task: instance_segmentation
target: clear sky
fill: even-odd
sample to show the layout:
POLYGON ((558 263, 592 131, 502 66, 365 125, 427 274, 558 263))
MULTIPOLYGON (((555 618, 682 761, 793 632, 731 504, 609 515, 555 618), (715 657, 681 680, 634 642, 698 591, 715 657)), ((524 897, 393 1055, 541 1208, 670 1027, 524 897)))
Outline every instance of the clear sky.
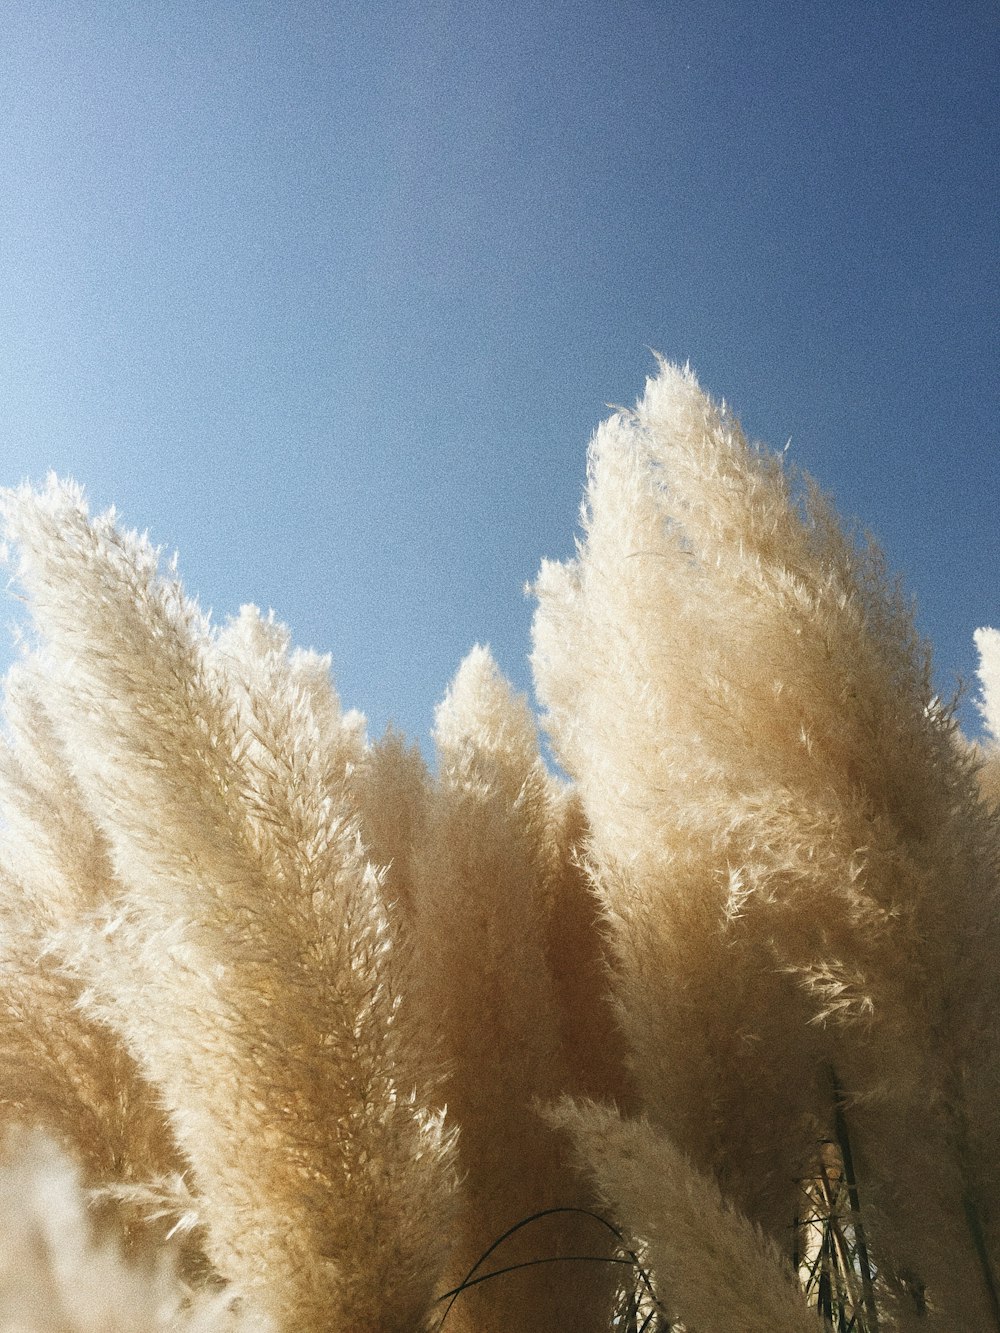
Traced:
POLYGON ((487 640, 515 683, 526 689, 531 605, 521 591, 543 558, 571 553, 589 436, 609 403, 632 403, 651 367, 648 346, 693 365, 705 387, 733 404, 750 433, 783 447, 879 538, 916 599, 945 693, 974 670, 973 629, 999 620, 998 230, 1000 7, 995 0, 728 0, 616 0, 513 4, 498 0, 230 0, 6 0, 0 32, 0 479, 10 484, 56 468, 179 556, 185 584, 221 617, 248 600, 274 608, 301 644, 331 651, 344 704, 363 708, 376 735, 389 720, 425 739, 436 702, 469 646, 487 640))

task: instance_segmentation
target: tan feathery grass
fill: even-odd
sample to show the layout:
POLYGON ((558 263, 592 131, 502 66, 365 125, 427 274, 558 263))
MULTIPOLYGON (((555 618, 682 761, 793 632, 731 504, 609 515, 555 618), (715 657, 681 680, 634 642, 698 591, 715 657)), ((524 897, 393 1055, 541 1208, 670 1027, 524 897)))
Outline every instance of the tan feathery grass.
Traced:
MULTIPOLYGON (((0 1116, 7 1123, 43 1126, 75 1154, 88 1189, 104 1191, 99 1216, 132 1255, 157 1246, 191 1202, 182 1178, 186 1166, 158 1102, 155 1088, 145 1080, 120 1039, 82 1012, 80 982, 64 971, 64 948, 73 949, 86 914, 113 896, 117 888, 103 836, 89 814, 44 705, 45 675, 37 659, 27 658, 11 668, 4 683, 7 733, 0 750, 0 808, 7 831, 0 854, 0 979, 4 1000, 0 1021, 0 1116), (125 1199, 125 1193, 154 1189, 161 1217, 155 1226, 146 1222, 142 1206, 125 1199)), ((184 1231, 181 1260, 188 1272, 205 1267, 196 1238, 184 1231)))
MULTIPOLYGON (((343 712, 324 657, 293 650, 287 629, 251 607, 217 631, 144 539, 90 514, 71 484, 5 494, 4 512, 41 646, 7 678, 8 743, 0 750, 0 1124, 45 1126, 79 1163, 79 1182, 53 1149, 23 1137, 0 1182, 33 1198, 35 1177, 63 1181, 71 1261, 106 1276, 105 1325, 131 1329, 121 1291, 147 1326, 242 1328, 252 1307, 280 1329, 416 1330, 441 1317, 435 1295, 476 1269, 449 1309, 446 1333, 608 1328, 623 1257, 585 1225, 594 1190, 648 1254, 664 1309, 694 1331, 799 1329, 812 1319, 792 1281, 801 1191, 829 1181, 832 1140, 848 1205, 840 1236, 847 1303, 873 1333, 978 1333, 1000 1329, 1000 961, 1000 834, 994 790, 1000 634, 978 632, 988 742, 969 746, 931 689, 929 655, 876 549, 843 531, 830 505, 705 395, 690 372, 662 365, 637 408, 603 424, 594 442, 578 559, 542 569, 533 661, 557 755, 573 784, 545 772, 533 718, 482 648, 467 657, 436 716, 437 774, 393 732, 369 747, 360 715, 343 712), (162 1256, 145 1275, 102 1251, 80 1220, 84 1197, 136 1256, 162 1256)), ((39 1333, 82 1327, 34 1204, 10 1208, 0 1314, 24 1322, 26 1281, 39 1289, 39 1333)), ((635 1306, 615 1326, 638 1333, 635 1306)))
POLYGON ((976 630, 974 638, 979 654, 978 674, 980 685, 979 707, 987 732, 987 739, 981 748, 979 780, 984 796, 996 807, 1000 807, 1000 631, 987 627, 976 630))
POLYGON ((20 551, 19 574, 53 663, 48 682, 50 708, 89 804, 108 839, 122 892, 103 933, 79 962, 94 986, 96 1011, 122 1035, 160 1091, 193 1169, 210 1255, 224 1276, 251 1292, 281 1327, 303 1329, 377 1322, 386 1330, 415 1328, 430 1306, 451 1192, 448 1136, 400 1057, 390 940, 376 877, 364 861, 350 814, 329 790, 328 715, 316 703, 314 670, 302 671, 265 632, 249 636, 243 677, 231 678, 206 622, 175 581, 160 576, 156 554, 143 539, 118 532, 111 516, 90 520, 78 492, 54 482, 43 495, 24 490, 6 498, 7 522, 20 551), (249 733, 233 726, 241 711, 254 717, 249 733), (284 765, 289 785, 268 783, 284 765))
POLYGON ((735 1330, 766 1330, 770 1333, 814 1333, 817 1325, 784 1255, 768 1238, 727 1203, 712 1178, 697 1171, 669 1140, 655 1131, 646 1119, 622 1119, 615 1111, 592 1102, 575 1102, 565 1099, 547 1113, 551 1123, 569 1134, 580 1168, 596 1182, 600 1196, 618 1223, 634 1238, 649 1264, 658 1298, 668 1320, 701 1333, 731 1333, 735 1330))
POLYGON ((952 718, 932 696, 927 655, 876 551, 844 535, 827 503, 804 482, 798 494, 780 459, 748 445, 729 410, 711 403, 690 373, 663 364, 634 413, 620 413, 600 428, 592 446, 583 543, 575 563, 545 566, 539 579, 534 669, 559 758, 578 783, 591 830, 589 849, 614 932, 622 1022, 629 1033, 643 1106, 703 1170, 713 1170, 734 1202, 778 1240, 788 1237, 795 1179, 808 1171, 811 1140, 829 1127, 831 1064, 846 1094, 881 1251, 883 1277, 909 1293, 926 1287, 945 1321, 993 1326, 992 1276, 969 1236, 968 1215, 993 1216, 992 1176, 982 1136, 996 1127, 986 1088, 996 1086, 997 965, 984 944, 997 930, 996 833, 978 799, 972 766, 955 744, 952 718))
MULTIPOLYGON (((415 968, 413 999, 428 1027, 439 1031, 450 1074, 446 1088, 449 1112, 459 1127, 459 1157, 463 1178, 463 1203, 449 1272, 455 1285, 498 1235, 527 1215, 549 1207, 584 1201, 551 1131, 536 1114, 533 1102, 558 1096, 567 1085, 556 999, 546 960, 546 907, 556 854, 548 779, 538 753, 535 725, 525 701, 514 694, 485 649, 477 648, 466 658, 436 715, 435 736, 440 772, 429 803, 424 844, 417 856, 412 915, 415 968)), ((469 1327, 484 1333, 526 1333, 567 1323, 582 1329, 603 1327, 613 1295, 614 1279, 596 1264, 589 1273, 564 1273, 558 1266, 525 1270, 465 1292, 449 1319, 449 1327, 469 1327)), ((579 1225, 572 1215, 559 1215, 545 1227, 517 1237, 505 1253, 504 1262, 578 1252, 579 1225)))
POLYGON ((9 1333, 270 1333, 269 1323, 230 1293, 190 1289, 172 1265, 167 1250, 152 1264, 128 1263, 115 1246, 97 1237, 76 1163, 39 1132, 10 1132, 0 1147, 0 1326, 9 1333))

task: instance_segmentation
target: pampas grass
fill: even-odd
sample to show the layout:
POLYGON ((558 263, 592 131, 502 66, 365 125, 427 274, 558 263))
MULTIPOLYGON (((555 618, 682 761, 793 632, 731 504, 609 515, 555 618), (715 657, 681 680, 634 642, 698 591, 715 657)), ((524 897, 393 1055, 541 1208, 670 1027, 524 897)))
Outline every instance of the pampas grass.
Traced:
MULTIPOLYGON (((558 1141, 532 1107, 564 1093, 570 1080, 562 1049, 557 995, 546 960, 546 909, 559 866, 557 819, 530 709, 501 676, 487 649, 476 648, 466 657, 437 713, 435 734, 440 774, 429 804, 423 850, 416 870, 412 919, 415 970, 412 996, 429 1028, 438 1027, 450 1074, 446 1087, 449 1108, 460 1127, 459 1160, 465 1183, 451 1274, 456 1283, 497 1236, 529 1212, 584 1201, 558 1141)), ((608 1317, 614 1286, 600 1266, 585 1274, 527 1269, 490 1289, 478 1287, 465 1296, 453 1322, 492 1333, 568 1325, 581 1329, 599 1328, 608 1317)), ((525 1246, 543 1238, 547 1253, 557 1256, 578 1251, 576 1217, 570 1213, 552 1217, 547 1228, 520 1238, 505 1251, 505 1264, 531 1257, 525 1246)))
POLYGON ((980 786, 987 799, 995 806, 1000 805, 1000 631, 990 628, 979 628, 974 636, 980 659, 978 673, 981 689, 979 701, 980 710, 987 732, 980 759, 981 766, 979 774, 980 786))
POLYGON ((180 1277, 169 1249, 163 1249, 154 1265, 128 1263, 112 1243, 98 1241, 88 1214, 88 1201, 75 1162, 43 1135, 21 1131, 7 1136, 0 1162, 0 1327, 12 1333, 164 1333, 271 1333, 270 1325, 255 1311, 229 1293, 192 1290, 180 1277))
POLYGON ((554 1107, 547 1115, 551 1124, 569 1133, 582 1170, 595 1179, 602 1202, 622 1225, 642 1240, 645 1256, 655 1276, 657 1298, 670 1323, 681 1321, 702 1333, 728 1333, 735 1329, 762 1328, 774 1333, 810 1333, 816 1326, 790 1270, 775 1245, 727 1203, 714 1180, 698 1172, 670 1141, 656 1133, 645 1118, 623 1120, 613 1111, 590 1102, 563 1102, 554 1107))
POLYGON ((619 1009, 641 1095, 652 1121, 778 1243, 789 1246, 798 1180, 813 1169, 816 1140, 833 1137, 832 1117, 845 1104, 880 1252, 882 1281, 898 1296, 897 1319, 926 1318, 921 1290, 935 1289, 942 1326, 988 1327, 996 1316, 997 1249, 984 1257, 980 1232, 996 1208, 988 1137, 994 1134, 998 999, 998 829, 980 802, 975 773, 930 685, 928 654, 874 547, 844 534, 823 496, 745 438, 731 413, 705 396, 691 373, 663 365, 633 414, 619 413, 600 429, 592 446, 583 540, 576 562, 542 569, 533 664, 557 753, 580 790, 591 831, 588 853, 611 927, 619 1009))
POLYGON ((930 686, 929 653, 874 544, 845 529, 815 486, 751 441, 688 371, 661 364, 635 410, 615 412, 593 439, 577 558, 541 569, 532 658, 545 726, 568 783, 545 768, 533 714, 480 646, 461 665, 435 717, 436 768, 395 732, 370 743, 362 716, 342 709, 326 657, 294 649, 288 629, 251 606, 220 628, 185 595, 174 566, 111 514, 93 517, 70 482, 5 493, 3 516, 35 632, 5 684, 6 742, 0 753, 0 1129, 5 1135, 0 1329, 421 1330, 485 1333, 683 1327, 688 1333, 802 1331, 823 1315, 860 1331, 1000 1331, 1000 969, 999 634, 978 632, 986 742, 968 744, 930 686))
MULTIPOLYGON (((46 685, 40 661, 29 658, 11 669, 6 682, 7 743, 0 748, 0 795, 7 833, 0 854, 0 899, 3 927, 0 937, 0 978, 5 1002, 0 1019, 0 1124, 42 1127, 71 1152, 89 1188, 102 1192, 97 1217, 112 1226, 130 1257, 157 1245, 189 1203, 182 1177, 185 1166, 153 1084, 146 1080, 129 1051, 85 1011, 83 982, 66 972, 58 938, 75 950, 87 913, 99 908, 116 890, 106 840, 90 815, 40 696, 46 685), (129 1197, 136 1186, 156 1189, 163 1217, 162 1226, 148 1227, 129 1197)), ((196 1236, 185 1230, 181 1261, 195 1271, 204 1266, 196 1236)))
POLYGON ((209 1256, 222 1277, 250 1292, 281 1328, 357 1327, 370 1320, 400 1331, 418 1324, 434 1290, 450 1193, 450 1137, 428 1095, 434 1077, 402 1055, 389 927, 376 874, 363 857, 354 818, 337 796, 352 738, 312 658, 289 658, 281 630, 250 615, 224 638, 213 639, 208 625, 141 538, 118 532, 109 517, 91 522, 77 492, 54 482, 41 496, 24 490, 7 500, 8 528, 19 544, 21 578, 54 655, 45 702, 109 846, 120 890, 72 962, 90 986, 90 1011, 116 1033, 157 1088, 191 1168, 209 1256))

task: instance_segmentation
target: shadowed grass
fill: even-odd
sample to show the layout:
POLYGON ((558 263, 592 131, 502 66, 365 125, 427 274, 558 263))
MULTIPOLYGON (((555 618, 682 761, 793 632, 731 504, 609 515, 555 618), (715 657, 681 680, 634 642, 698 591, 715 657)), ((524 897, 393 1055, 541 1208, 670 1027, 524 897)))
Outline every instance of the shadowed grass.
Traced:
MULTIPOLYGON (((655 1314, 661 1311, 649 1275, 635 1251, 630 1248, 622 1232, 603 1216, 589 1209, 569 1206, 544 1209, 527 1216, 509 1228, 488 1247, 470 1269, 458 1286, 440 1296, 438 1302, 449 1301, 435 1329, 442 1328, 458 1298, 463 1292, 490 1280, 524 1269, 555 1263, 600 1263, 617 1265, 633 1270, 642 1291, 642 1304, 649 1303, 653 1306, 640 1327, 637 1323, 640 1305, 632 1289, 623 1288, 623 1300, 628 1306, 628 1321, 625 1326, 625 1333, 646 1333, 655 1314), (482 1274, 478 1271, 508 1240, 526 1228, 548 1217, 569 1214, 591 1218, 613 1235, 622 1253, 618 1256, 596 1255, 568 1255, 546 1256, 509 1265, 482 1274)), ((617 1313, 613 1322, 617 1324, 619 1317, 617 1313)))

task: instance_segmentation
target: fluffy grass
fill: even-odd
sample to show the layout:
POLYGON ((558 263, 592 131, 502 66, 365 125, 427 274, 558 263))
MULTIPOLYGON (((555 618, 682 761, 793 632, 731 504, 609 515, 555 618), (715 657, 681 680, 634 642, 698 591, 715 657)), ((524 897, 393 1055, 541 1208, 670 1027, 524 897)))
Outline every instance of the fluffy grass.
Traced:
POLYGON ((325 657, 294 649, 287 629, 252 607, 218 627, 185 594, 172 564, 64 481, 5 494, 4 523, 35 632, 6 682, 6 741, 0 753, 0 1094, 1 1330, 194 1329, 405 1333, 599 1333, 801 1333, 822 1321, 846 1333, 1000 1333, 1000 836, 997 801, 1000 634, 979 631, 986 743, 969 744, 931 690, 929 652, 875 547, 845 529, 813 485, 751 441, 687 371, 662 364, 634 411, 614 414, 594 436, 576 559, 542 568, 532 659, 545 727, 568 784, 545 768, 534 714, 479 646, 463 661, 435 717, 436 771, 397 734, 369 741, 362 716, 342 710, 325 657))

